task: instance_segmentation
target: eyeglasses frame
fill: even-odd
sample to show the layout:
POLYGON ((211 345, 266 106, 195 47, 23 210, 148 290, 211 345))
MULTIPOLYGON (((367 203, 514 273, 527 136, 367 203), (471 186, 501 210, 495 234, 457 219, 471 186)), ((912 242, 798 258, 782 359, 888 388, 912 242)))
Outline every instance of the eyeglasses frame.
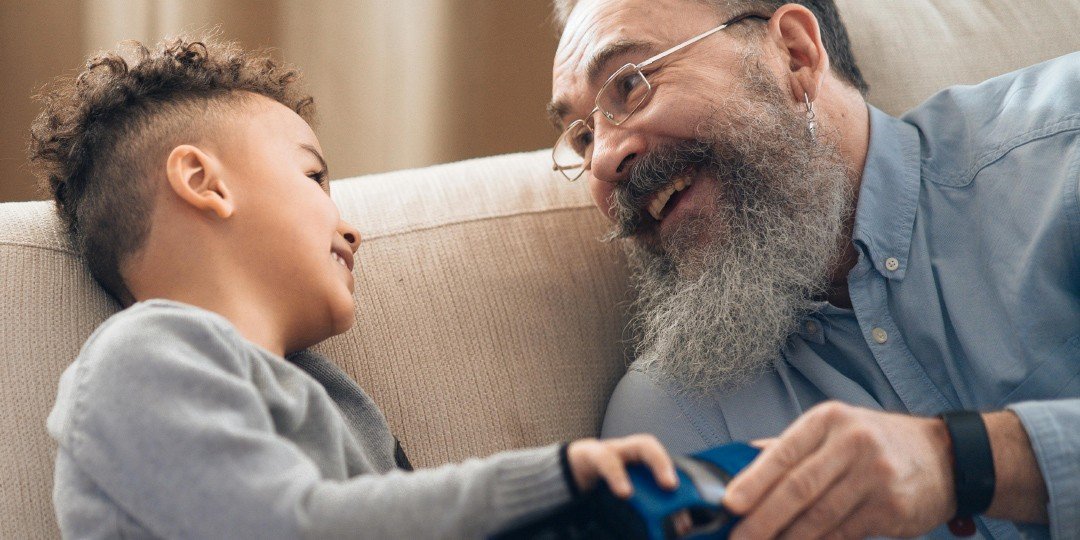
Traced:
POLYGON ((591 131, 595 129, 587 124, 599 110, 605 119, 614 126, 619 126, 626 122, 651 96, 653 88, 647 77, 640 71, 655 62, 708 37, 728 27, 748 18, 758 18, 768 20, 770 17, 754 13, 745 13, 732 18, 718 26, 678 44, 637 64, 627 63, 612 73, 598 91, 594 100, 594 107, 586 117, 575 120, 565 128, 552 149, 552 170, 559 172, 571 182, 578 180, 591 165, 591 157, 583 161, 581 165, 569 166, 559 166, 555 158, 556 152, 565 137, 579 125, 583 125, 591 131), (616 120, 612 114, 602 109, 599 104, 600 98, 615 79, 627 69, 634 69, 646 84, 646 92, 642 99, 620 120, 616 120), (572 177, 567 174, 566 170, 580 167, 579 173, 572 177))

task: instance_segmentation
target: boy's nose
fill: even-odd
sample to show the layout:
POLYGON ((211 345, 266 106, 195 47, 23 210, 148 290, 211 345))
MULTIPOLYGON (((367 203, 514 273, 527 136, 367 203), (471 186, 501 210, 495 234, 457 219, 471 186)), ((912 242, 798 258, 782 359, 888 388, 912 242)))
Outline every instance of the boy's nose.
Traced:
POLYGON ((343 220, 339 222, 338 231, 348 243, 352 252, 356 252, 361 242, 361 236, 358 230, 356 229, 350 224, 343 220))

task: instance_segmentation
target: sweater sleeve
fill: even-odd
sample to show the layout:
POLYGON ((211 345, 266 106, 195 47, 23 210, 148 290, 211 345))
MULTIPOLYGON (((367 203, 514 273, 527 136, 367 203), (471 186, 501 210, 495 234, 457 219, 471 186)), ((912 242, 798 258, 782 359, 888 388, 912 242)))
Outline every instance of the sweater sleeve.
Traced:
POLYGON ((361 475, 346 481, 326 480, 316 464, 292 442, 276 433, 272 418, 254 385, 247 378, 250 370, 234 338, 205 320, 164 315, 129 318, 92 339, 62 389, 49 428, 71 460, 115 504, 158 537, 240 538, 483 537, 525 516, 549 510, 570 499, 561 471, 557 446, 513 452, 424 471, 361 475))

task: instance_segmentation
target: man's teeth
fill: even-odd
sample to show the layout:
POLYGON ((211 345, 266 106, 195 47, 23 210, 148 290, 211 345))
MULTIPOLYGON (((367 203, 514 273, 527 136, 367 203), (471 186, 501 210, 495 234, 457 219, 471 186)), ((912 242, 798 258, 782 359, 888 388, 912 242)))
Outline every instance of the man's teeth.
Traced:
POLYGON ((693 184, 692 178, 679 178, 670 185, 658 192, 649 205, 647 209, 655 220, 661 221, 661 216, 664 209, 671 197, 675 192, 680 192, 693 184))
POLYGON ((675 190, 673 185, 657 193, 653 200, 649 205, 648 210, 654 219, 661 221, 661 213, 675 190))
POLYGON ((348 267, 347 263, 344 258, 343 258, 335 252, 332 252, 332 256, 334 260, 347 269, 348 269, 348 267))

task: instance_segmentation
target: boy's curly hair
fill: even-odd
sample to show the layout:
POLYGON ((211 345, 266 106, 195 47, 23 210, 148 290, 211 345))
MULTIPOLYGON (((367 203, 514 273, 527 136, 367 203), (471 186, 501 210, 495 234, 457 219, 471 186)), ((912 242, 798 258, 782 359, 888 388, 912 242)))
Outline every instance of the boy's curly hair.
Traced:
POLYGON ((124 306, 135 301, 120 272, 126 260, 141 247, 150 229, 154 200, 165 175, 165 164, 170 151, 179 144, 194 143, 213 132, 215 125, 235 119, 234 113, 255 93, 284 104, 311 124, 314 113, 313 99, 297 89, 298 70, 273 60, 267 52, 244 52, 234 43, 207 37, 198 40, 181 37, 163 41, 154 52, 139 42, 124 42, 114 50, 91 57, 79 75, 58 80, 38 95, 44 109, 32 124, 28 158, 35 173, 47 186, 55 200, 57 211, 66 225, 74 248, 85 260, 94 279, 124 306))

